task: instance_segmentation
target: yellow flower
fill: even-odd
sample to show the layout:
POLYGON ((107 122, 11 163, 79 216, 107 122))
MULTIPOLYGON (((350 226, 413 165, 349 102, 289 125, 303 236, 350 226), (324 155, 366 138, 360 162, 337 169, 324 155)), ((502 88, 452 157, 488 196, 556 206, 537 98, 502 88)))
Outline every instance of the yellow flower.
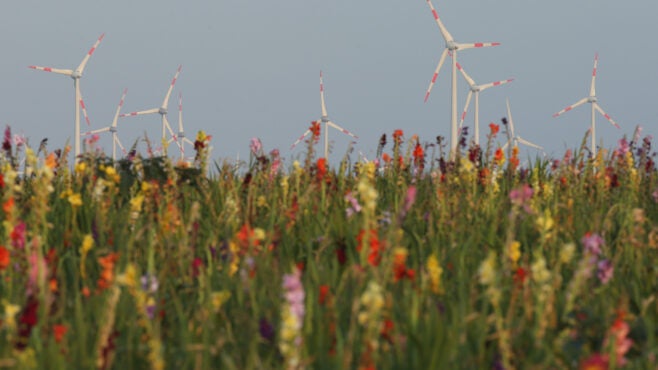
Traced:
POLYGON ((140 194, 130 200, 131 207, 131 211, 133 212, 137 212, 141 211, 142 208, 142 204, 144 200, 144 196, 140 194))
POLYGON ((137 274, 138 276, 137 270, 134 264, 131 263, 126 266, 125 272, 117 277, 117 283, 133 288, 137 286, 137 274))
POLYGON ((482 285, 490 285, 494 283, 496 276, 496 269, 495 271, 497 257, 495 252, 491 251, 488 256, 486 260, 480 265, 479 272, 479 280, 482 285))
POLYGON ((433 253, 428 259, 426 263, 426 268, 429 276, 430 284, 430 288, 434 294, 439 294, 444 293, 441 284, 441 277, 443 270, 439 264, 437 257, 433 253))
POLYGON ((88 234, 84 236, 82 244, 81 249, 80 248, 81 253, 88 253, 91 248, 93 247, 94 241, 94 240, 91 234, 88 234))
POLYGON ((75 165, 75 172, 79 174, 80 174, 84 173, 87 167, 85 162, 80 162, 75 165))
POLYGON ((74 193, 70 195, 69 194, 68 199, 69 203, 74 207, 78 207, 82 205, 83 204, 81 196, 79 193, 74 193))
POLYGON ((563 263, 569 263, 571 260, 575 252, 576 246, 574 243, 568 243, 564 245, 563 245, 560 251, 559 258, 560 256, 560 261, 563 263))
POLYGON ((221 290, 223 291, 216 292, 212 292, 211 295, 211 302, 213 309, 214 312, 217 313, 225 303, 229 300, 231 296, 230 292, 226 290, 221 290))
POLYGON ((16 314, 21 310, 20 306, 14 304, 6 303, 5 306, 5 310, 4 319, 5 323, 9 328, 14 329, 16 328, 16 323, 15 318, 16 314))
POLYGON ((516 241, 513 241, 509 244, 508 249, 509 257, 515 267, 517 263, 521 256, 521 252, 520 248, 521 244, 520 242, 515 240, 516 241))
POLYGON ((532 279, 538 284, 542 284, 546 283, 550 280, 551 276, 550 272, 546 266, 546 262, 543 256, 539 255, 534 262, 531 267, 532 275, 532 279))
POLYGON ((257 198, 256 205, 257 207, 262 208, 260 207, 264 207, 267 205, 267 201, 265 196, 261 195, 257 198))
POLYGON ((536 225, 541 233, 543 234, 547 234, 551 232, 554 226, 554 221, 552 217, 551 213, 549 209, 546 209, 543 215, 538 217, 536 220, 536 225))
POLYGON ((117 173, 115 168, 110 166, 104 168, 104 171, 107 177, 107 178, 116 183, 118 183, 120 180, 120 175, 117 173))

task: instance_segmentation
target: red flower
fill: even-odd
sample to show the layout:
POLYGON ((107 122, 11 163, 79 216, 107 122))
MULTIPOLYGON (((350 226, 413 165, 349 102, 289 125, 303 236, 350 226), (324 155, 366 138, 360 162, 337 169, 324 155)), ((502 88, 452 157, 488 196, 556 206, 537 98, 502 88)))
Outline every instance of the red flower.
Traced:
POLYGON ((318 180, 322 180, 325 176, 327 172, 327 169, 326 158, 319 158, 317 161, 316 165, 317 169, 317 176, 318 180))
POLYGON ((0 246, 0 270, 4 270, 10 263, 10 253, 4 246, 0 246))
POLYGON ((496 124, 492 123, 489 124, 491 135, 492 136, 496 136, 500 129, 500 126, 496 124))
POLYGON ((319 139, 321 128, 320 122, 318 121, 312 121, 310 126, 309 129, 311 131, 312 135, 314 141, 317 142, 319 139))
POLYGON ((419 144, 421 143, 417 142, 414 149, 413 153, 414 161, 415 165, 422 168, 424 164, 424 152, 423 147, 419 144))
POLYGON ((513 277, 513 281, 520 286, 523 285, 528 276, 528 272, 520 266, 515 272, 513 277))
POLYGON ((402 141, 403 134, 403 130, 399 129, 396 129, 393 134, 394 141, 397 145, 398 144, 402 141))
POLYGON ((64 325, 60 324, 57 324, 53 326, 53 334, 54 338, 57 343, 61 343, 62 340, 64 336, 67 332, 68 331, 68 327, 64 325))
MULTIPOLYGON (((368 256, 368 261, 370 265, 374 266, 378 266, 380 262, 381 258, 380 254, 381 246, 378 235, 376 230, 369 230, 368 241, 370 248, 370 252, 368 256)), ((366 235, 366 231, 362 229, 357 237, 357 251, 361 251, 363 247, 364 242, 364 238, 366 235)))
POLYGON ((318 301, 320 305, 324 305, 326 304, 328 300, 328 296, 330 292, 330 288, 329 285, 321 285, 319 288, 319 294, 318 301))
POLYGON ((609 369, 609 363, 608 356, 595 353, 580 363, 580 370, 605 370, 609 369))
POLYGON ((393 321, 389 319, 385 319, 383 323, 382 324, 382 328, 380 332, 381 337, 390 343, 393 343, 393 338, 392 333, 394 329, 394 323, 393 321))

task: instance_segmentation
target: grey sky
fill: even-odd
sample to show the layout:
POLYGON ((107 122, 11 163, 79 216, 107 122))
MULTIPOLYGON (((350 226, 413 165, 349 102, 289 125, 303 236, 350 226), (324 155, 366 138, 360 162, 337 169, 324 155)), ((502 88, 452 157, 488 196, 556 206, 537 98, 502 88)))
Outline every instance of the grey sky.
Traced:
MULTIPOLYGON (((183 93, 186 133, 191 138, 200 128, 213 135, 214 157, 247 158, 249 138, 260 137, 266 150, 278 148, 286 159, 303 152, 303 145, 291 152, 288 148, 320 113, 318 74, 323 69, 328 111, 333 120, 361 137, 356 147, 372 159, 380 134, 402 128, 408 136, 418 134, 422 141, 433 141, 437 134, 449 137, 449 63, 442 69, 428 103, 422 100, 444 44, 425 0, 357 1, 353 0, 260 2, 237 0, 201 1, 67 1, 53 2, 24 0, 3 3, 0 13, 0 44, 4 53, 0 61, 0 122, 29 137, 33 145, 48 136, 50 148, 61 147, 73 133, 73 84, 71 78, 27 69, 28 64, 74 69, 101 33, 107 34, 88 64, 80 84, 94 129, 108 125, 124 87, 129 88, 123 112, 158 107, 178 64, 184 65, 173 96, 183 93)), ((590 123, 588 105, 554 119, 550 115, 588 95, 594 52, 600 53, 597 93, 601 107, 621 125, 621 131, 597 116, 597 137, 609 148, 624 134, 631 135, 636 125, 643 125, 645 134, 657 136, 654 86, 658 86, 658 50, 653 36, 658 34, 658 1, 575 0, 433 1, 448 30, 459 42, 498 41, 502 46, 461 52, 459 61, 478 84, 514 77, 513 83, 481 93, 480 120, 483 126, 506 115, 505 98, 509 97, 518 133, 556 155, 578 145, 590 123)), ((157 140, 161 132, 158 115, 119 120, 119 137, 126 146, 145 133, 157 140)), ((348 137, 331 130, 335 159, 342 155, 350 141, 348 137)), ((460 77, 458 111, 462 109, 468 88, 460 77)), ((110 150, 109 136, 102 136, 101 144, 110 150)), ((176 98, 171 97, 170 112, 176 112, 176 98)), ((472 110, 465 122, 472 126, 472 110)), ((172 125, 178 120, 170 114, 172 125)))

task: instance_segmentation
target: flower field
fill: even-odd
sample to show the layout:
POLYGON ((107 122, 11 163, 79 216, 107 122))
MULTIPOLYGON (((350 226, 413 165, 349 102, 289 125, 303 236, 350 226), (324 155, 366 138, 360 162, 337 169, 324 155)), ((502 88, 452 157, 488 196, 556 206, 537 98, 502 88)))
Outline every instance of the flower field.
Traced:
POLYGON ((616 146, 591 158, 584 144, 557 158, 536 159, 524 164, 517 147, 503 150, 495 144, 505 128, 492 124, 484 147, 467 146, 465 136, 459 152, 450 160, 441 139, 425 143, 399 130, 380 138, 376 160, 354 162, 348 153, 335 167, 317 155, 317 134, 312 135, 300 160, 285 164, 277 150, 266 151, 259 139, 252 140, 249 163, 214 162, 208 158, 209 137, 200 132, 195 143, 196 160, 189 164, 133 152, 117 163, 90 147, 76 163, 67 162, 67 149, 52 152, 13 143, 7 128, 0 161, 0 194, 2 225, 0 241, 0 368, 33 369, 562 369, 658 368, 658 180, 651 137, 622 138, 616 146))

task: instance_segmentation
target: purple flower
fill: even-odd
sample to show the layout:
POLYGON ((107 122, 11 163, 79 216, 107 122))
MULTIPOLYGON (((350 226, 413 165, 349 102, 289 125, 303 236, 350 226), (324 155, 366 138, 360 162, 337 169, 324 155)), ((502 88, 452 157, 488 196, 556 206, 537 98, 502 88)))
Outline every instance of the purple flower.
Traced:
POLYGON ((611 261, 606 259, 603 259, 598 262, 597 267, 597 276, 602 284, 607 284, 612 277, 614 272, 614 268, 611 261))
POLYGON ((263 318, 262 317, 259 321, 259 331, 262 338, 270 342, 274 340, 275 336, 275 331, 274 327, 267 319, 263 318))
POLYGON ((348 218, 351 217, 354 213, 358 213, 360 212, 362 208, 358 201, 352 194, 353 193, 348 193, 345 197, 344 199, 349 202, 351 206, 346 209, 346 213, 348 218))
POLYGON ((604 243, 604 239, 599 235, 595 233, 591 233, 587 232, 584 237, 580 240, 585 250, 585 251, 597 256, 602 254, 601 247, 604 243))
POLYGON ((140 280, 141 284, 142 290, 148 293, 156 293, 159 287, 159 283, 156 276, 154 275, 146 274, 148 275, 143 275, 140 280))
POLYGON ((625 156, 628 151, 630 150, 630 146, 626 138, 624 137, 618 141, 618 151, 621 156, 625 156))

